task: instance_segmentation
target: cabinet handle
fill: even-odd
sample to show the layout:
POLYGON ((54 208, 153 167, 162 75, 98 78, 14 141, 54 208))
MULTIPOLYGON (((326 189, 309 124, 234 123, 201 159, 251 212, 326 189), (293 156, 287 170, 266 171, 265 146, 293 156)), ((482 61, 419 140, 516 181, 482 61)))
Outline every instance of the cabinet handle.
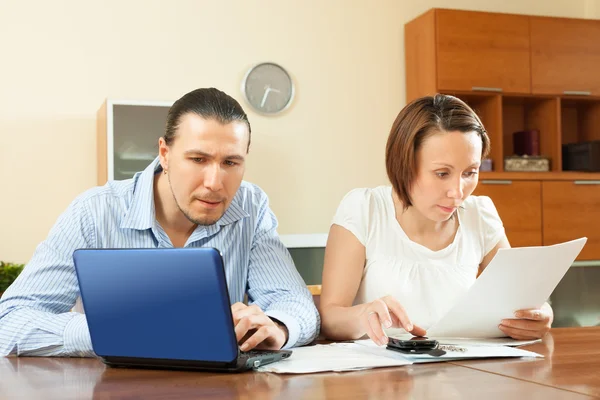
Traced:
POLYGON ((474 91, 482 91, 497 92, 501 92, 503 91, 502 88, 490 87, 485 87, 473 86, 472 89, 474 91))
POLYGON ((563 93, 563 94, 568 95, 576 95, 585 96, 589 96, 591 95, 591 91, 571 91, 565 90, 563 93))
POLYGON ((600 185, 600 180, 576 180, 575 179, 574 184, 579 185, 600 185))
POLYGON ((591 260, 589 261, 574 261, 571 267, 600 267, 600 260, 591 260))
POLYGON ((480 182, 481 184, 500 185, 510 185, 512 184, 512 180, 481 180, 480 182))

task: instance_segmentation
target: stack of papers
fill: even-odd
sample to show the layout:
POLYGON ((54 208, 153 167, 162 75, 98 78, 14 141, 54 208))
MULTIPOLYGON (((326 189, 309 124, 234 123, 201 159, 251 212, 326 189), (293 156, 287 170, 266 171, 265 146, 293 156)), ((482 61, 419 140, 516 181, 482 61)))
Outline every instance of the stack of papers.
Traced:
MULTIPOLYGON (((484 358, 515 357, 544 357, 540 354, 524 350, 506 346, 480 345, 447 345, 441 344, 439 348, 443 350, 447 353, 441 356, 433 356, 426 354, 405 354, 397 352, 400 355, 413 363, 439 362, 443 361, 458 360, 484 358)), ((357 341, 354 343, 367 347, 378 347, 371 339, 357 341)), ((389 352, 395 352, 392 350, 385 350, 389 352)))
POLYGON ((288 373, 298 374, 331 371, 335 372, 360 370, 381 367, 388 367, 408 365, 415 363, 437 362, 464 359, 503 357, 544 357, 536 353, 505 346, 464 346, 443 348, 446 352, 444 356, 435 357, 425 354, 405 354, 387 349, 377 345, 373 341, 369 340, 360 340, 353 343, 334 343, 327 345, 319 345, 295 348, 291 357, 281 361, 257 368, 261 372, 288 373))
POLYGON ((354 343, 334 343, 327 345, 319 345, 294 348, 290 358, 274 363, 259 367, 258 371, 264 372, 287 373, 311 373, 329 371, 349 371, 383 367, 400 366, 413 364, 410 360, 397 353, 378 347, 372 342, 374 346, 366 346, 354 343))

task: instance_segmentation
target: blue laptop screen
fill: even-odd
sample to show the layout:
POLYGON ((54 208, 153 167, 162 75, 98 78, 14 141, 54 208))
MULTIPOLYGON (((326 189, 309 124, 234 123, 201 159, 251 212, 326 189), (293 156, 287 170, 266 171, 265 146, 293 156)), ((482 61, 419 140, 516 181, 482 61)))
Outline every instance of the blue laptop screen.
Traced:
POLYGON ((238 351, 232 319, 225 275, 220 254, 217 250, 210 248, 182 248, 176 249, 83 249, 74 251, 74 260, 94 351, 99 356, 230 362, 236 359, 238 351))

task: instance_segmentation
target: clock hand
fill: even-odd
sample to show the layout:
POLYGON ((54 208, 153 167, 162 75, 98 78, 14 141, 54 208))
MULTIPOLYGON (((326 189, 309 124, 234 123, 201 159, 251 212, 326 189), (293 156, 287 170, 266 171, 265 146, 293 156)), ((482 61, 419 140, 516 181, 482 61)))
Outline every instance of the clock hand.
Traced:
POLYGON ((263 108, 268 96, 268 94, 274 89, 272 89, 269 87, 267 87, 263 96, 260 107, 263 108))

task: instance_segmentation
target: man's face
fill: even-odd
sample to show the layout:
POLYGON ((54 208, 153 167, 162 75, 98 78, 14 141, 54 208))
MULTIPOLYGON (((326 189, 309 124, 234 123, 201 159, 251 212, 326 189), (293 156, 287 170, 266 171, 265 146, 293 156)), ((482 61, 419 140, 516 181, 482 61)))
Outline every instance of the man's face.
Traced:
POLYGON ((168 147, 161 138, 159 145, 162 166, 168 171, 167 176, 174 199, 181 212, 192 222, 199 225, 211 225, 220 219, 227 209, 241 184, 245 170, 245 159, 249 138, 248 126, 243 122, 239 121, 223 124, 214 119, 206 119, 194 113, 182 115, 173 143, 168 147))

